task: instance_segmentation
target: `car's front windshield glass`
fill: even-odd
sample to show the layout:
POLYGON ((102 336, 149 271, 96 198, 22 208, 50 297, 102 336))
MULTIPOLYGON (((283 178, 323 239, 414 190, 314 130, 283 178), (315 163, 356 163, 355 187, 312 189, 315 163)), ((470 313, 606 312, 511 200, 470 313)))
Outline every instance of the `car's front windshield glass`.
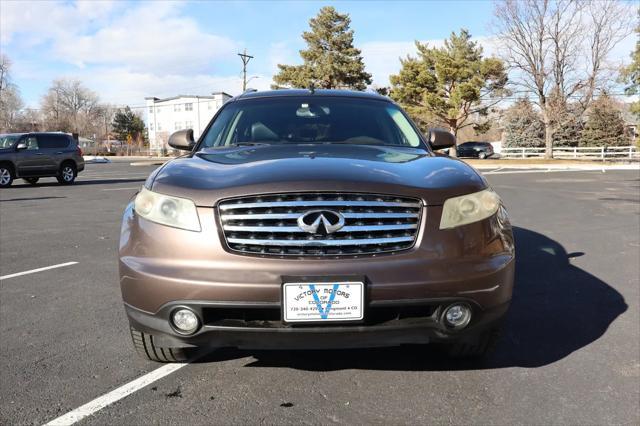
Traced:
POLYGON ((0 134, 0 149, 3 148, 9 148, 13 146, 17 141, 20 137, 20 135, 6 134, 0 134))
POLYGON ((216 147, 237 145, 268 144, 352 144, 421 147, 420 138, 407 118, 397 106, 389 102, 372 99, 337 97, 306 96, 294 97, 253 99, 242 100, 226 105, 209 128, 203 139, 203 147, 216 147))

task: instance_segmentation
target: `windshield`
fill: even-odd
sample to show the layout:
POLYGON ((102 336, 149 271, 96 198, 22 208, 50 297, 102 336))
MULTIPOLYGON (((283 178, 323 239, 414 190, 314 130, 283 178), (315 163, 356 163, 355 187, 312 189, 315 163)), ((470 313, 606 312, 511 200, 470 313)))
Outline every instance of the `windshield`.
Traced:
POLYGON ((350 144, 387 145, 413 147, 421 146, 420 138, 409 121, 399 108, 391 103, 383 101, 342 97, 331 97, 309 96, 304 97, 270 98, 242 100, 226 105, 217 117, 204 136, 203 147, 213 147, 248 144, 282 144, 293 143, 316 144, 350 144))
POLYGON ((20 137, 22 135, 6 134, 0 134, 0 149, 3 148, 11 148, 16 142, 20 137))

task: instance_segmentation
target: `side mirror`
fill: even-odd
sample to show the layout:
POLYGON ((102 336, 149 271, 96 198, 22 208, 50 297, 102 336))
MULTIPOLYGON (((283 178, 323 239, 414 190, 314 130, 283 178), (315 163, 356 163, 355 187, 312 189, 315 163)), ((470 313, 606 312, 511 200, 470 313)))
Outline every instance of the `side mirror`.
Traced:
POLYGON ((25 142, 21 142, 17 144, 16 149, 17 150, 22 150, 27 149, 27 144, 25 142))
POLYGON ((173 148, 181 150, 191 151, 195 145, 195 141, 193 135, 193 129, 184 129, 173 133, 169 138, 168 143, 173 148))
POLYGON ((448 131, 444 129, 432 128, 434 129, 429 129, 428 138, 429 143, 433 149, 439 149, 448 148, 456 145, 456 137, 448 131))

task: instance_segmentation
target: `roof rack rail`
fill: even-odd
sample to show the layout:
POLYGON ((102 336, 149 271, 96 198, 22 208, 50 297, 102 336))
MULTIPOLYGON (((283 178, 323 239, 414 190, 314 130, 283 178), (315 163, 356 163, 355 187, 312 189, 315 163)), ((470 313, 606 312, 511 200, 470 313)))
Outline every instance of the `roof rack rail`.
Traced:
POLYGON ((259 90, 252 88, 248 88, 243 92, 243 94, 245 93, 249 93, 256 92, 259 90))

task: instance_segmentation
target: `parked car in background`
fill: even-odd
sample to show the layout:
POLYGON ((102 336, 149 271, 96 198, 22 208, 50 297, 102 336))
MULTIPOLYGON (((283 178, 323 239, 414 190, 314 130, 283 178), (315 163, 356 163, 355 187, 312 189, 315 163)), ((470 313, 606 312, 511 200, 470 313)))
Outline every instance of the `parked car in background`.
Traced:
POLYGON ((483 159, 490 157, 494 154, 493 146, 488 142, 481 142, 469 141, 461 144, 457 146, 457 153, 458 157, 471 157, 483 159))
POLYGON ((432 129, 424 136, 399 106, 379 95, 358 92, 292 89, 244 94, 225 103, 196 143, 191 129, 178 131, 169 138, 169 145, 190 153, 168 162, 151 174, 141 190, 124 211, 119 248, 121 288, 134 346, 142 356, 155 361, 184 361, 188 350, 198 347, 235 347, 251 349, 319 349, 364 347, 439 342, 453 357, 479 357, 491 350, 510 302, 514 280, 515 254, 511 226, 503 203, 484 178, 463 161, 434 154, 434 150, 454 146, 456 137, 446 131, 432 129))
POLYGON ((81 150, 71 135, 57 132, 39 132, 37 133, 24 133, 0 134, 0 187, 9 187, 15 178, 21 178, 31 184, 36 184, 41 177, 56 177, 60 184, 72 184, 78 173, 84 169, 85 165, 81 150))

